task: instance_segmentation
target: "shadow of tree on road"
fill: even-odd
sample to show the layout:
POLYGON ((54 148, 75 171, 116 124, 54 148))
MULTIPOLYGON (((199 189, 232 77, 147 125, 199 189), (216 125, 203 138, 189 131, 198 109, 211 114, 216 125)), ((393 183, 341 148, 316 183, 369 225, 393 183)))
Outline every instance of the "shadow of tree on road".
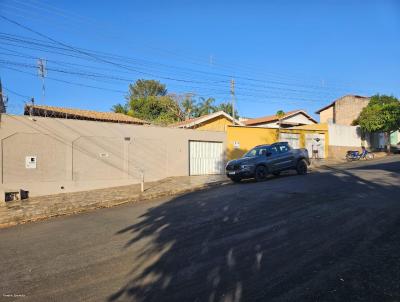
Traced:
POLYGON ((295 176, 279 178, 274 181, 219 187, 183 195, 149 209, 138 221, 118 231, 116 235, 131 232, 133 237, 126 243, 126 248, 141 241, 147 241, 139 254, 132 255, 132 269, 127 281, 120 289, 109 297, 109 301, 337 301, 392 301, 400 299, 400 210, 399 163, 394 164, 362 166, 364 173, 375 173, 379 170, 387 170, 397 181, 390 185, 372 182, 354 173, 349 169, 295 176))

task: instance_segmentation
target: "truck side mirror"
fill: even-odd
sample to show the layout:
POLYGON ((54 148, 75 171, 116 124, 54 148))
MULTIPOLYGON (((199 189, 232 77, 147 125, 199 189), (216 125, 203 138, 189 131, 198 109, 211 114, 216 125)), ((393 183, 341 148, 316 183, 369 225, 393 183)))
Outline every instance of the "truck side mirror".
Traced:
POLYGON ((267 150, 266 155, 268 157, 272 155, 272 152, 268 151, 267 150))

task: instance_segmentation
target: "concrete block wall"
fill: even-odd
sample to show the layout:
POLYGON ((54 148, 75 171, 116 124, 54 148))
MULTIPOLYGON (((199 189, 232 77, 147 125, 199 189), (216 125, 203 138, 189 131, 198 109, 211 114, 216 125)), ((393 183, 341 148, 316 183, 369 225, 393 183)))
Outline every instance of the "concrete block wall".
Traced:
POLYGON ((363 108, 367 106, 370 98, 357 96, 348 95, 343 97, 339 99, 335 102, 334 107, 333 119, 335 124, 351 126, 352 122, 358 117, 363 108))
POLYGON ((334 105, 331 106, 324 110, 319 113, 320 119, 320 123, 331 123, 333 122, 334 112, 334 105))

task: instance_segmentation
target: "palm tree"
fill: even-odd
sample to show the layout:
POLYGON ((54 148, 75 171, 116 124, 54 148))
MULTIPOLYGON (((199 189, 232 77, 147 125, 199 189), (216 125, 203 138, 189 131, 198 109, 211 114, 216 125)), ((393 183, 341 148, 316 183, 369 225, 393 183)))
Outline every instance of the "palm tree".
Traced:
MULTIPOLYGON (((228 114, 232 116, 233 118, 232 109, 232 104, 228 102, 224 103, 221 103, 217 106, 215 107, 215 111, 223 111, 228 114)), ((235 118, 238 119, 239 117, 237 110, 235 110, 235 118)))
POLYGON ((201 101, 198 109, 199 111, 199 116, 206 115, 211 113, 215 111, 215 108, 213 104, 215 101, 215 99, 213 98, 209 98, 205 99, 204 97, 201 97, 201 101))
POLYGON ((185 116, 185 119, 188 119, 192 117, 192 116, 195 112, 196 106, 195 102, 192 98, 191 96, 188 96, 183 100, 182 105, 183 112, 185 116))
POLYGON ((278 116, 278 141, 280 138, 280 133, 281 123, 281 119, 285 116, 285 112, 283 110, 279 110, 276 113, 277 118, 278 116))

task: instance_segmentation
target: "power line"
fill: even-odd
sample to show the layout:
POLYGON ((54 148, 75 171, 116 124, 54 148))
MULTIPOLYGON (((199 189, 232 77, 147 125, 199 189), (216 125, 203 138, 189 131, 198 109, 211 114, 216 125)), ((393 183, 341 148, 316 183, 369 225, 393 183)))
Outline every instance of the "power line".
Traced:
MULTIPOLYGON (((92 78, 103 79, 107 79, 119 81, 123 81, 129 83, 131 82, 131 79, 120 77, 113 76, 105 74, 99 73, 90 73, 85 71, 57 68, 48 67, 47 69, 54 72, 74 75, 92 78)), ((35 65, 17 62, 11 61, 0 60, 0 62, 4 64, 13 65, 21 67, 33 68, 37 67, 35 65)), ((269 93, 269 90, 249 88, 238 86, 238 91, 250 92, 254 92, 269 93)), ((274 87, 267 87, 273 90, 281 90, 286 92, 295 93, 313 93, 310 92, 292 89, 282 89, 274 87)), ((214 91, 210 85, 206 87, 190 86, 190 88, 200 88, 202 89, 206 88, 210 91, 214 91)), ((221 92, 221 87, 217 85, 217 89, 221 92)), ((184 87, 188 87, 188 86, 184 86, 184 87)), ((283 96, 285 95, 280 95, 283 96)))
POLYGON ((12 20, 0 14, 0 18, 2 18, 5 20, 22 28, 38 35, 47 39, 55 43, 59 44, 72 50, 75 52, 91 57, 99 61, 126 69, 131 70, 135 72, 154 77, 156 77, 174 81, 190 83, 208 83, 206 82, 192 81, 190 80, 178 79, 170 77, 162 77, 155 75, 151 73, 144 72, 134 69, 128 67, 121 64, 116 63, 100 58, 97 56, 92 54, 85 51, 80 50, 62 42, 56 40, 48 36, 30 28, 25 26, 18 22, 14 20, 12 20))
MULTIPOLYGON (((36 46, 54 49, 64 52, 66 51, 76 53, 82 56, 82 54, 87 60, 89 58, 97 62, 101 62, 113 65, 123 69, 138 73, 145 74, 173 81, 188 83, 205 84, 209 85, 221 83, 226 83, 226 81, 216 81, 212 82, 208 81, 197 81, 167 77, 155 76, 154 73, 144 72, 136 68, 132 68, 128 65, 116 63, 104 58, 100 55, 65 44, 25 26, 16 21, 10 19, 1 15, 0 15, 3 19, 47 39, 47 40, 64 47, 58 47, 51 45, 36 43, 36 46)), ((124 79, 120 77, 112 77, 99 74, 69 70, 65 70, 58 68, 53 68, 52 71, 69 74, 73 74, 90 78, 118 80, 119 81, 132 81, 129 79, 124 79)), ((305 93, 314 94, 317 92, 310 90, 312 91, 269 86, 253 85, 253 87, 262 87, 273 90, 279 90, 292 93, 305 93)), ((258 79, 243 77, 238 77, 246 81, 252 81, 262 83, 269 82, 276 85, 289 86, 297 86, 301 87, 301 85, 296 84, 292 84, 276 81, 267 81, 258 79)), ((252 85, 247 83, 245 84, 238 83, 237 87, 238 95, 242 91, 261 92, 265 94, 266 90, 250 88, 252 85)), ((212 75, 226 77, 231 75, 223 74, 218 74, 216 73, 212 75)), ((120 59, 120 57, 109 55, 113 59, 120 59)), ((317 86, 310 88, 314 89, 321 89, 321 87, 317 86)), ((14 39, 14 42, 25 42, 19 39, 19 41, 14 39)), ((250 96, 252 95, 243 93, 241 94, 250 96)), ((256 94, 252 96, 259 97, 256 94)), ((296 97, 297 101, 301 99, 296 97)), ((226 89, 223 93, 227 93, 226 89)), ((326 96, 328 92, 324 92, 326 96)), ((60 54, 65 55, 65 52, 60 54)), ((209 87, 206 88, 211 91, 209 87)), ((82 57, 77 58, 82 59, 82 57)))
MULTIPOLYGON (((74 20, 74 25, 77 18, 80 18, 84 22, 88 22, 92 24, 97 26, 99 24, 98 20, 90 20, 85 16, 80 15, 76 13, 73 13, 45 3, 42 3, 36 0, 30 1, 34 4, 27 3, 21 0, 13 0, 18 4, 24 6, 28 6, 25 11, 30 11, 34 8, 45 11, 52 12, 56 11, 61 16, 69 18, 74 20)), ((208 56, 200 60, 192 56, 188 56, 187 54, 177 53, 170 50, 160 49, 153 47, 146 46, 149 48, 157 50, 166 53, 174 55, 176 57, 181 58, 185 57, 190 59, 192 61, 201 62, 201 66, 209 65, 208 56)), ((260 70, 258 66, 257 67, 243 64, 226 64, 214 63, 214 65, 218 64, 217 65, 225 69, 233 69, 235 72, 239 69, 246 70, 254 74, 256 73, 256 70, 260 70)), ((292 75, 285 74, 281 72, 278 73, 274 72, 266 72, 264 69, 262 72, 263 75, 268 74, 272 75, 276 78, 281 78, 281 79, 285 77, 296 81, 300 78, 297 78, 292 75)), ((103 32, 107 30, 111 27, 112 23, 108 23, 107 22, 108 26, 101 26, 103 32)), ((238 80, 237 74, 230 74, 229 77, 230 79, 233 75, 238 80)), ((304 82, 305 78, 304 76, 301 76, 300 81, 304 82)), ((318 85, 319 88, 324 88, 323 85, 318 85)), ((143 46, 143 43, 140 45, 143 46)), ((317 80, 320 82, 320 79, 317 80)), ((349 88, 344 89, 348 90, 349 88)))
MULTIPOLYGON (((252 102, 259 103, 266 103, 266 100, 263 101, 259 99, 272 98, 276 98, 285 99, 286 102, 291 99, 296 101, 296 103, 311 102, 317 101, 309 98, 294 97, 282 94, 278 95, 274 94, 273 95, 265 93, 263 94, 254 94, 242 92, 239 90, 236 94, 243 97, 252 97, 258 99, 252 102)), ((69 81, 61 80, 57 78, 53 78, 49 77, 49 78, 57 81, 80 86, 99 89, 103 89, 96 86, 74 83, 69 81)), ((207 88, 207 92, 211 92, 215 95, 227 95, 227 91, 219 89, 207 88)), ((184 86, 184 88, 188 88, 196 90, 197 94, 205 95, 204 93, 200 93, 198 89, 204 89, 204 87, 188 86, 184 86)), ((16 63, 10 62, 19 67, 26 67, 34 69, 35 65, 16 63)), ((50 68, 50 70, 55 70, 63 74, 67 74, 70 72, 66 70, 58 70, 50 68)), ((81 74, 73 71, 72 75, 89 76, 93 76, 89 74, 81 74)), ((282 101, 274 101, 268 100, 268 103, 282 103, 282 101)), ((111 90, 117 92, 125 92, 120 90, 111 90)), ((35 76, 35 74, 26 72, 25 73, 35 76)), ((0 63, 5 64, 1 60, 0 63)), ((17 70, 15 69, 11 68, 11 70, 17 70)), ((18 71, 23 72, 19 70, 18 71)))
MULTIPOLYGON (((126 91, 110 89, 102 87, 95 86, 78 83, 64 80, 52 77, 48 77, 49 80, 63 83, 71 85, 85 87, 90 88, 107 91, 119 93, 126 93, 126 91)), ((36 74, 23 71, 15 68, 9 67, 3 67, 5 68, 36 77, 36 74)), ((246 100, 246 103, 260 103, 265 104, 265 101, 250 100, 246 100)), ((199 92, 195 91, 195 94, 200 97, 204 97, 207 98, 208 96, 199 92)), ((282 101, 281 100, 277 101, 271 100, 267 102, 270 103, 282 103, 282 101)), ((288 101, 285 103, 290 104, 297 104, 297 102, 292 102, 288 101)), ((245 94, 241 94, 241 96, 252 96, 245 94)), ((275 97, 278 98, 278 96, 273 96, 272 94, 271 98, 275 97)), ((29 99, 29 97, 25 96, 27 99, 29 99)), ((291 98, 286 98, 289 99, 291 98)), ((297 99, 296 97, 295 100, 297 99)))
MULTIPOLYGON (((325 91, 329 88, 328 87, 316 85, 303 85, 296 83, 290 83, 274 80, 270 80, 260 79, 249 77, 238 76, 234 78, 236 78, 245 81, 250 81, 260 83, 256 85, 247 83, 246 85, 254 87, 264 87, 271 88, 264 85, 260 85, 266 83, 283 86, 289 86, 302 87, 310 89, 325 91)), ((155 65, 164 67, 169 68, 184 70, 191 72, 199 73, 214 76, 225 77, 225 78, 232 78, 232 74, 226 74, 213 72, 201 71, 192 69, 182 68, 146 61, 140 63, 138 59, 134 59, 135 64, 144 65, 146 66, 146 64, 155 65)), ((132 60, 132 58, 127 57, 123 57, 105 53, 99 52, 95 52, 99 55, 116 60, 132 60)), ((29 42, 31 44, 39 45, 40 46, 50 48, 54 48, 60 50, 65 50, 72 51, 67 49, 44 44, 44 41, 35 39, 36 41, 40 41, 40 43, 34 42, 33 43, 29 42)), ((348 90, 346 87, 346 89, 338 87, 330 87, 334 89, 348 90)), ((22 41, 24 40, 18 39, 14 41, 29 43, 26 41, 22 41)), ((80 49, 89 52, 91 50, 80 49)), ((307 89, 302 91, 307 92, 307 89)), ((271 89, 277 89, 276 87, 271 89)), ((226 82, 230 81, 227 79, 226 82)), ((299 91, 299 89, 296 90, 299 91)))
MULTIPOLYGON (((52 77, 47 77, 47 79, 73 85, 78 86, 96 89, 113 92, 122 93, 126 93, 126 91, 120 90, 112 89, 101 87, 79 83, 69 81, 56 78, 52 77)), ((22 73, 28 74, 32 76, 36 77, 38 76, 34 73, 32 73, 20 70, 19 69, 6 66, 2 68, 6 68, 17 72, 22 73)))
POLYGON ((3 89, 9 92, 10 93, 23 98, 29 99, 30 97, 17 92, 6 87, 5 88, 3 84, 3 89))

